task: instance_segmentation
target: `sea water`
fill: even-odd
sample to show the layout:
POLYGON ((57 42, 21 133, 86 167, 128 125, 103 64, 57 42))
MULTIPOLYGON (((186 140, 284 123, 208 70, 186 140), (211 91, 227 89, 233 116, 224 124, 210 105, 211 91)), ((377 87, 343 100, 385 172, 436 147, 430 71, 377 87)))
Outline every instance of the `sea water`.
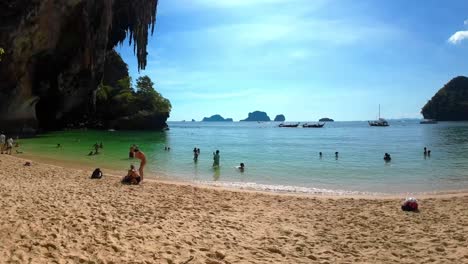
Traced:
POLYGON ((443 122, 423 125, 416 121, 395 120, 390 122, 390 127, 371 127, 365 122, 329 122, 322 128, 281 128, 274 122, 169 122, 170 130, 162 132, 128 131, 67 131, 47 133, 31 139, 20 139, 20 150, 30 154, 96 167, 104 167, 121 170, 123 175, 131 163, 138 166, 138 160, 128 159, 128 152, 131 144, 137 144, 148 158, 147 172, 167 180, 177 180, 240 188, 280 191, 326 193, 408 193, 456 190, 468 188, 468 122, 443 122), (213 153, 220 149, 221 165, 218 169, 212 169, 213 153), (104 147, 98 155, 88 156, 93 144, 102 142, 104 147), (193 159, 193 151, 195 147, 202 150, 197 163, 193 159), (391 162, 384 162, 383 157, 386 152, 392 156, 391 162), (424 146, 431 150, 431 156, 423 155, 424 146), (236 168, 242 161, 246 169, 242 172, 236 168), (166 145, 171 151, 165 150, 166 145), (335 152, 339 153, 336 159, 335 152))

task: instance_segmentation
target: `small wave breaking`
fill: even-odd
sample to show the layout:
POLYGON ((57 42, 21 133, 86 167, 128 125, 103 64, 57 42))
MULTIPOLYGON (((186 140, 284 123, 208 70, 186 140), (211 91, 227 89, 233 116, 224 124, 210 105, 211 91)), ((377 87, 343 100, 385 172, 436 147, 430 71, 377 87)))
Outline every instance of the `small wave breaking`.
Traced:
POLYGON ((346 195, 383 195, 380 193, 365 192, 342 190, 335 190, 319 188, 287 185, 279 185, 263 184, 252 182, 226 182, 204 181, 196 181, 195 183, 203 185, 218 187, 231 188, 236 189, 258 191, 262 191, 280 193, 297 193, 308 194, 331 195, 339 195, 337 196, 346 195))

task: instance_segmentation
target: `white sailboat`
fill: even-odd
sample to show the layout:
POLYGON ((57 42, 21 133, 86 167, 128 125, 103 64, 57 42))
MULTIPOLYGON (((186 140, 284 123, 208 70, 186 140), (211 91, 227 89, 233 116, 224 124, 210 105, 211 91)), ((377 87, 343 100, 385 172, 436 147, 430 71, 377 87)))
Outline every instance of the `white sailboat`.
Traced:
POLYGON ((385 119, 380 117, 380 103, 379 106, 379 116, 378 120, 370 121, 368 121, 369 125, 372 126, 384 127, 389 126, 389 124, 385 119))

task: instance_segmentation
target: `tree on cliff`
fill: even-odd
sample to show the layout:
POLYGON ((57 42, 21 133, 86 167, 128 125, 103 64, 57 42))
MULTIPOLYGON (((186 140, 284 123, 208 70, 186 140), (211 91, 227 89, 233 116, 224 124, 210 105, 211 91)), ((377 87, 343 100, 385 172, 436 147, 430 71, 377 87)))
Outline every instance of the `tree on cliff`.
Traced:
POLYGON ((170 102, 154 89, 154 84, 148 76, 139 77, 136 81, 136 86, 132 87, 132 80, 129 74, 127 65, 122 59, 118 53, 114 51, 110 51, 107 55, 103 80, 96 93, 96 116, 105 127, 117 122, 121 128, 124 126, 120 123, 133 124, 132 128, 139 127, 143 127, 149 123, 159 123, 164 124, 171 110, 171 106, 170 102), (120 122, 116 121, 124 120, 120 122))
POLYGON ((442 121, 455 121, 468 120, 468 77, 460 76, 451 80, 433 96, 423 108, 421 112, 426 119, 436 119, 442 121))
POLYGON ((151 111, 155 111, 163 113, 169 113, 171 110, 171 105, 168 99, 162 97, 160 93, 159 93, 153 88, 154 84, 148 76, 142 76, 137 79, 136 90, 136 98, 137 104, 141 106, 144 109, 151 111))

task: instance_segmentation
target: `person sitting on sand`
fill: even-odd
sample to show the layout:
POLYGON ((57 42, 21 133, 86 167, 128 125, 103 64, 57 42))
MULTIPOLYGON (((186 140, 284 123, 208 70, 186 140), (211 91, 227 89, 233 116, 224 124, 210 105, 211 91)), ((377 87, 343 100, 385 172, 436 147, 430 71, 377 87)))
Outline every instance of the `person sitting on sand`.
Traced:
POLYGON ((216 152, 213 152, 213 158, 214 162, 213 163, 213 167, 219 167, 220 159, 219 150, 216 150, 216 152))
POLYGON ((133 164, 130 166, 130 170, 128 170, 128 174, 122 179, 122 183, 133 184, 139 184, 140 180, 141 182, 141 177, 138 171, 136 170, 134 165, 133 164))
POLYGON ((135 153, 135 158, 140 159, 140 166, 138 170, 141 178, 141 182, 144 178, 144 167, 146 164, 146 157, 144 153, 142 152, 137 148, 136 147, 134 151, 135 153))

